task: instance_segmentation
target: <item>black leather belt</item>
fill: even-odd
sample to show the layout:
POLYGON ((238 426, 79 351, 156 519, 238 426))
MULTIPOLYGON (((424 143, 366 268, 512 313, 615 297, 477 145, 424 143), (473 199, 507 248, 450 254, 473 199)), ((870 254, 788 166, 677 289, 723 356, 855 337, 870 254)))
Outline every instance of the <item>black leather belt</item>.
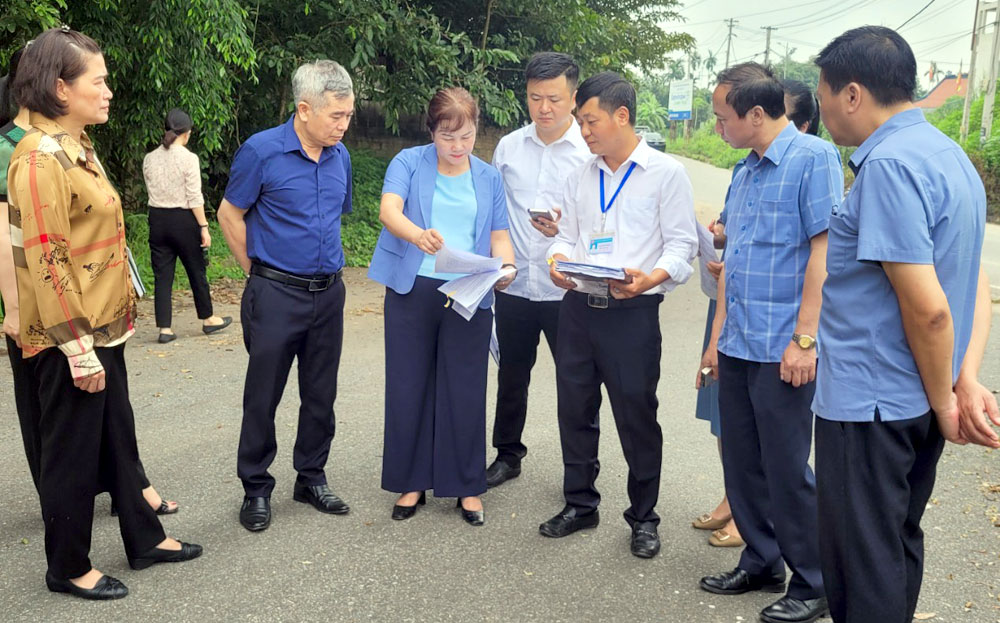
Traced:
POLYGON ((636 296, 630 299, 616 299, 612 297, 590 294, 571 290, 566 293, 565 298, 574 299, 584 303, 590 308, 599 309, 633 308, 646 307, 654 307, 660 304, 665 297, 661 294, 636 296))
POLYGON ((288 273, 268 267, 259 263, 253 263, 251 267, 251 274, 270 280, 294 287, 303 289, 313 292, 324 291, 339 281, 342 275, 342 270, 331 275, 323 277, 304 277, 288 273))

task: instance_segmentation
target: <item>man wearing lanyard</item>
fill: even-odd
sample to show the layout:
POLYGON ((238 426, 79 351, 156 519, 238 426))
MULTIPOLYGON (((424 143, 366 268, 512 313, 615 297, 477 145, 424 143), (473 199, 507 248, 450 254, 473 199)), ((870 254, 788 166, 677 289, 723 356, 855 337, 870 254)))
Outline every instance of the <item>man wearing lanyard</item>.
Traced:
POLYGON ((719 379, 719 403, 724 477, 734 520, 746 545, 735 570, 701 578, 702 590, 730 596, 751 591, 784 592, 786 561, 792 572, 786 595, 761 611, 760 619, 767 622, 811 622, 827 613, 819 564, 815 478, 809 466, 812 426, 810 407, 816 379, 816 340, 825 267, 827 231, 830 215, 843 194, 843 176, 837 151, 826 141, 802 133, 785 117, 784 88, 769 69, 757 63, 742 63, 720 72, 713 95, 716 129, 733 148, 752 149, 733 176, 725 207, 727 246, 711 340, 701 363, 719 379))
POLYGON ((660 371, 661 339, 658 308, 666 293, 689 279, 698 245, 691 184, 680 162, 651 148, 635 135, 635 88, 617 74, 605 71, 582 82, 576 95, 578 122, 593 157, 568 177, 563 200, 563 215, 550 252, 553 260, 573 260, 626 270, 628 280, 605 283, 573 281, 551 267, 552 282, 567 290, 560 307, 556 360, 559 424, 564 466, 565 509, 539 527, 542 535, 558 538, 598 524, 599 494, 594 485, 598 474, 599 414, 602 382, 606 387, 629 471, 627 488, 631 504, 624 516, 632 528, 631 553, 647 559, 659 553, 657 502, 661 471, 662 437, 657 418, 656 392, 660 371))
POLYGON ((354 111, 353 83, 339 63, 323 60, 298 67, 291 79, 297 110, 285 124, 253 135, 237 151, 218 216, 228 245, 249 276, 242 300, 241 317, 249 359, 243 401, 243 417, 238 456, 238 474, 246 491, 239 518, 246 530, 259 531, 268 528, 271 516, 269 499, 276 481, 267 471, 277 451, 274 419, 293 359, 297 357, 300 405, 293 463, 298 474, 293 499, 310 504, 324 513, 345 514, 350 508, 329 490, 324 470, 335 428, 333 407, 342 342, 345 289, 341 276, 344 259, 340 236, 341 215, 352 211, 352 172, 349 154, 341 142, 354 111))
MULTIPOLYGON (((821 71, 817 92, 823 121, 836 144, 858 147, 848 162, 857 177, 842 205, 831 217, 827 269, 820 323, 820 373, 812 409, 816 415, 816 468, 823 577, 834 623, 910 622, 917 606, 923 571, 924 540, 920 522, 933 490, 937 463, 947 441, 1000 447, 987 415, 999 426, 996 398, 976 378, 987 343, 991 315, 988 280, 980 262, 985 228, 986 196, 981 178, 961 147, 927 122, 922 111, 912 104, 917 68, 912 49, 898 33, 883 27, 868 26, 847 31, 827 45, 815 60, 821 71)), ((961 599, 962 582, 951 585, 954 599, 961 599)))
POLYGON ((543 51, 531 57, 525 69, 528 108, 532 123, 503 137, 494 152, 493 163, 502 174, 507 197, 511 236, 520 277, 504 292, 497 292, 495 308, 497 334, 500 352, 496 411, 493 432, 493 445, 498 451, 497 459, 487 469, 487 487, 495 487, 519 475, 527 449, 521 438, 525 423, 530 373, 535 362, 540 333, 544 333, 551 352, 555 356, 559 306, 565 290, 555 286, 549 278, 547 265, 549 238, 557 233, 563 187, 568 175, 591 156, 571 112, 580 69, 569 55, 543 51))

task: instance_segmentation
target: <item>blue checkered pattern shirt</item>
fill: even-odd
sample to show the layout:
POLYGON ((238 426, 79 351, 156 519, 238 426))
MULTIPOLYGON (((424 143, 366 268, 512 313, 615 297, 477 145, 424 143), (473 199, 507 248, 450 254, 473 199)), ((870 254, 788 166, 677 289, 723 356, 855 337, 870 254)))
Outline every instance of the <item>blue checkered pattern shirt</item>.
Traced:
POLYGON ((725 209, 727 244, 725 259, 726 301, 727 316, 718 343, 719 351, 731 357, 758 362, 779 362, 794 333, 810 251, 810 239, 827 230, 831 212, 843 199, 843 173, 838 152, 831 144, 816 137, 801 133, 790 123, 775 139, 761 158, 753 151, 737 165, 727 197, 725 209))

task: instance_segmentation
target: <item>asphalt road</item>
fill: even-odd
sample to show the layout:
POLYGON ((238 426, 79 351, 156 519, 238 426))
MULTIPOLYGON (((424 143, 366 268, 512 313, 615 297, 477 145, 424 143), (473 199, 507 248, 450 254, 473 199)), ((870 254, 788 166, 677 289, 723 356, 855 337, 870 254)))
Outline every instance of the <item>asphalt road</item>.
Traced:
MULTIPOLYGON (((35 494, 26 468, 9 385, 0 390, 0 560, 0 621, 605 621, 702 623, 752 621, 774 595, 720 597, 699 591, 697 581, 703 575, 735 567, 738 551, 709 547, 706 533, 690 528, 690 520, 715 506, 722 494, 720 463, 706 423, 694 419, 693 377, 699 357, 707 301, 694 281, 670 294, 661 309, 664 341, 659 418, 664 431, 664 461, 660 500, 662 552, 655 560, 639 560, 628 554, 628 529, 623 519, 626 469, 607 405, 601 451, 602 523, 597 529, 555 541, 538 536, 537 525, 561 508, 561 464, 555 418, 554 372, 550 356, 542 349, 533 378, 525 438, 529 451, 521 477, 485 495, 486 526, 474 529, 461 521, 451 499, 432 499, 408 522, 388 519, 395 495, 379 490, 384 359, 381 332, 381 291, 357 271, 349 271, 345 344, 336 409, 338 428, 327 470, 332 488, 353 506, 350 515, 326 516, 290 499, 294 475, 291 460, 297 414, 297 388, 294 370, 277 417, 279 451, 271 472, 277 477, 271 529, 254 535, 243 530, 236 519, 243 492, 234 470, 246 357, 238 327, 211 338, 200 335, 189 296, 178 296, 176 329, 182 338, 168 345, 156 344, 150 302, 143 302, 139 331, 127 348, 131 389, 141 454, 155 487, 182 505, 180 514, 162 518, 169 535, 205 545, 205 556, 195 561, 134 572, 128 568, 106 494, 97 498, 92 560, 98 568, 125 581, 132 593, 126 600, 92 604, 45 590, 43 532, 35 494)), ((940 465, 938 484, 926 514, 927 566, 919 610, 942 622, 1000 623, 1000 452, 948 446, 940 465)), ((702 221, 720 210, 729 173, 687 160, 702 221)), ((993 389, 1000 388, 999 331, 993 333, 982 378, 993 389)), ((221 303, 217 312, 238 317, 236 304, 221 303)), ((491 363, 490 421, 495 393, 495 370, 491 363)))

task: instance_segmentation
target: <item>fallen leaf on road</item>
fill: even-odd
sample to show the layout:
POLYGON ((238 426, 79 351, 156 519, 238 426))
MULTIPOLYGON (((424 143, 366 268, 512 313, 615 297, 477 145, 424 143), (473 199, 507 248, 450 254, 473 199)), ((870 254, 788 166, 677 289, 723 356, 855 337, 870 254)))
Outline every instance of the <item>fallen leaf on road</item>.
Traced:
POLYGON ((22 538, 20 542, 24 545, 28 545, 29 544, 29 540, 26 538, 22 538))
POLYGON ((534 575, 533 572, 525 571, 523 571, 524 574, 529 577, 534 575))
POLYGON ((936 617, 936 613, 915 613, 913 619, 922 621, 925 620, 929 620, 936 617))

